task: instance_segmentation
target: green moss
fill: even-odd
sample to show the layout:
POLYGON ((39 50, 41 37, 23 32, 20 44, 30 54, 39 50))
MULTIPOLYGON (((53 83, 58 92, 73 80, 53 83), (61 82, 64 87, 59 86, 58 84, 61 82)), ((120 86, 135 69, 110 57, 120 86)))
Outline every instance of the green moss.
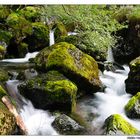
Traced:
POLYGON ((8 16, 10 14, 10 10, 5 6, 0 6, 0 21, 5 21, 5 20, 8 16))
POLYGON ((69 81, 67 80, 60 80, 58 81, 49 81, 46 83, 46 87, 45 88, 47 92, 47 93, 52 94, 51 98, 57 102, 59 102, 65 100, 67 97, 68 96, 64 94, 67 94, 71 97, 71 103, 72 101, 71 105, 72 103, 71 108, 71 112, 74 112, 76 108, 76 97, 77 89, 76 85, 75 85, 69 81))
POLYGON ((6 92, 1 85, 0 86, 0 101, 2 97, 8 94, 6 92))
POLYGON ((6 52, 6 48, 0 45, 0 59, 3 59, 6 52))
POLYGON ((58 22, 54 25, 55 29, 54 35, 55 37, 55 39, 57 39, 61 36, 67 36, 67 34, 68 34, 66 29, 63 23, 59 21, 60 22, 58 22))
POLYGON ((136 102, 139 101, 140 101, 140 92, 139 92, 134 96, 133 96, 125 106, 125 111, 128 112, 132 110, 135 105, 136 102))
POLYGON ((0 69, 0 82, 6 82, 8 79, 9 78, 8 75, 7 71, 6 71, 2 69, 0 69))
POLYGON ((40 9, 37 7, 30 6, 26 6, 26 7, 20 10, 19 13, 22 15, 28 20, 33 22, 39 20, 40 14, 40 9))
POLYGON ((132 72, 137 72, 135 71, 139 70, 140 66, 140 56, 130 62, 130 68, 132 72))
POLYGON ((1 101, 0 104, 0 135, 10 135, 15 131, 16 127, 16 121, 13 115, 13 113, 12 115, 9 111, 1 101))
POLYGON ((120 115, 119 114, 116 114, 112 115, 108 118, 107 118, 105 122, 106 130, 107 135, 110 131, 115 132, 120 131, 124 133, 126 135, 133 135, 138 134, 138 130, 135 128, 129 123, 120 115))

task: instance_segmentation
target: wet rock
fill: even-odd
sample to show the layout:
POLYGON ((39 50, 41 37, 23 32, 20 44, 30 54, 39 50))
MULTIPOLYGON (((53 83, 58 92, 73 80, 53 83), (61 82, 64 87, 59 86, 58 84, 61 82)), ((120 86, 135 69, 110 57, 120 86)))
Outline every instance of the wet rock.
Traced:
POLYGON ((39 71, 45 71, 43 72, 50 70, 57 70, 64 74, 67 77, 72 81, 75 82, 78 87, 85 90, 89 92, 94 92, 100 89, 102 86, 101 82, 99 78, 99 71, 98 66, 95 60, 90 56, 84 53, 78 49, 73 45, 65 42, 62 42, 49 47, 48 47, 44 49, 39 53, 35 59, 36 67, 39 71))
POLYGON ((105 120, 103 128, 104 128, 104 134, 107 135, 134 135, 138 134, 138 130, 135 128, 122 117, 122 116, 118 114, 114 114, 110 116, 105 120))
POLYGON ((85 135, 86 133, 86 131, 84 127, 80 125, 74 120, 68 116, 64 114, 61 115, 55 118, 54 123, 53 121, 52 125, 60 134, 65 135, 85 135))
POLYGON ((128 75, 128 77, 125 81, 126 85, 126 92, 130 93, 130 94, 134 95, 138 92, 140 91, 140 56, 138 57, 132 61, 130 63, 130 71, 128 75))
POLYGON ((76 104, 76 100, 77 88, 75 84, 70 81, 62 74, 56 71, 49 71, 48 73, 37 76, 24 82, 18 86, 18 88, 21 94, 25 97, 32 101, 33 105, 37 108, 46 109, 56 110, 57 109, 61 110, 72 111, 72 113, 75 109, 76 104))
POLYGON ((139 91, 136 95, 131 98, 125 106, 125 111, 128 117, 133 118, 135 118, 140 119, 140 93, 139 91))

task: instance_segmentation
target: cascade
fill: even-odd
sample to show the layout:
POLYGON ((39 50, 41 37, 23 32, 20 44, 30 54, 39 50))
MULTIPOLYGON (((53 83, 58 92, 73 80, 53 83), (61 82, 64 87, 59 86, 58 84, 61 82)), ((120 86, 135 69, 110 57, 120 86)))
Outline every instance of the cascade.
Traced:
POLYGON ((112 49, 111 47, 108 47, 107 56, 107 62, 114 62, 114 59, 112 49))
POLYGON ((34 52, 32 53, 27 53, 25 57, 24 58, 10 59, 3 59, 2 62, 6 62, 15 63, 24 63, 28 62, 30 58, 34 58, 38 53, 39 52, 34 52))
POLYGON ((50 40, 50 41, 49 45, 51 46, 51 45, 55 44, 54 34, 54 30, 50 30, 49 36, 50 40))

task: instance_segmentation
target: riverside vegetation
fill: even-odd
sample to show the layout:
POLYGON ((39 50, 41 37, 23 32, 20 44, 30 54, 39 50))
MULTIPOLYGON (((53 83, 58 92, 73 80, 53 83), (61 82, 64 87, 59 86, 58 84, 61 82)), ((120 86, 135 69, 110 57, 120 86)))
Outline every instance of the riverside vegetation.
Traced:
MULTIPOLYGON (((14 116, 5 106, 2 101, 2 96, 8 96, 18 111, 23 107, 10 94, 6 85, 8 80, 18 80, 21 82, 17 86, 20 95, 31 101, 34 107, 38 109, 49 110, 50 113, 56 117, 51 126, 60 134, 65 135, 90 135, 94 134, 95 129, 91 129, 87 121, 77 112, 77 104, 80 99, 85 98, 94 98, 94 94, 97 92, 103 92, 106 90, 106 86, 102 82, 100 76, 104 70, 116 72, 117 69, 123 69, 123 65, 129 65, 130 69, 128 77, 125 81, 125 91, 131 95, 131 98, 124 107, 125 113, 128 118, 135 119, 140 119, 140 37, 140 6, 130 5, 120 6, 122 5, 34 5, 30 6, 26 5, 0 5, 0 66, 0 131, 0 135, 6 135, 23 134, 17 124, 14 116), (6 59, 23 58, 29 53, 37 51, 39 52, 36 57, 29 60, 27 67, 31 65, 33 66, 30 68, 22 68, 18 69, 18 63, 16 69, 8 68, 9 62, 5 67, 2 60, 6 59), (112 48, 114 58, 115 62, 108 62, 106 58, 108 54, 108 48, 112 48), (49 46, 50 39, 49 32, 54 30, 54 36, 55 44, 49 46), (38 73, 33 76, 26 75, 27 70, 38 73), (70 35, 67 33, 76 33, 70 35)), ((137 129, 122 116, 115 113, 104 120, 104 125, 103 123, 101 135, 138 135, 140 130, 137 129)), ((91 115, 92 119, 97 115, 91 115)), ((19 65, 25 65, 24 63, 19 65)))

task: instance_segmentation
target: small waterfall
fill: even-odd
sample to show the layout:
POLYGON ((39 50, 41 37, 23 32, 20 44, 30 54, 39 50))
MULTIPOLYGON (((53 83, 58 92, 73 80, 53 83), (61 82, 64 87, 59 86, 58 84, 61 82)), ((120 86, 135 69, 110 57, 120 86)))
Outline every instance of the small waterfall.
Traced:
POLYGON ((9 93, 16 101, 18 104, 19 109, 19 113, 21 116, 28 131, 28 135, 58 135, 57 133, 51 125, 51 124, 55 118, 54 117, 50 115, 48 111, 46 111, 34 108, 34 107, 31 102, 20 95, 18 91, 17 87, 20 82, 17 80, 9 80, 6 85, 9 93))
POLYGON ((108 47, 107 56, 107 62, 114 62, 114 59, 112 49, 111 47, 108 47))
POLYGON ((106 118, 113 114, 119 114, 121 115, 129 122, 135 127, 139 130, 140 130, 140 123, 137 122, 140 120, 133 120, 128 118, 125 113, 124 107, 127 103, 131 97, 131 95, 125 92, 125 84, 124 82, 127 77, 128 77, 129 67, 127 66, 123 66, 125 70, 116 70, 116 72, 106 71, 106 70, 102 73, 104 74, 100 76, 100 78, 102 82, 106 87, 105 91, 103 92, 98 92, 94 93, 95 97, 93 99, 91 98, 81 102, 77 105, 81 107, 80 110, 84 114, 94 114, 93 118, 95 116, 96 116, 92 121, 91 123, 95 130, 94 134, 102 134, 102 126, 106 118))
POLYGON ((55 44, 54 34, 54 30, 50 30, 49 36, 50 40, 50 41, 49 45, 51 46, 51 45, 55 44))
POLYGON ((24 63, 28 62, 30 58, 32 58, 37 57, 35 56, 39 53, 38 52, 34 52, 32 53, 27 53, 25 57, 24 58, 10 59, 3 59, 2 62, 6 62, 17 63, 24 63))

